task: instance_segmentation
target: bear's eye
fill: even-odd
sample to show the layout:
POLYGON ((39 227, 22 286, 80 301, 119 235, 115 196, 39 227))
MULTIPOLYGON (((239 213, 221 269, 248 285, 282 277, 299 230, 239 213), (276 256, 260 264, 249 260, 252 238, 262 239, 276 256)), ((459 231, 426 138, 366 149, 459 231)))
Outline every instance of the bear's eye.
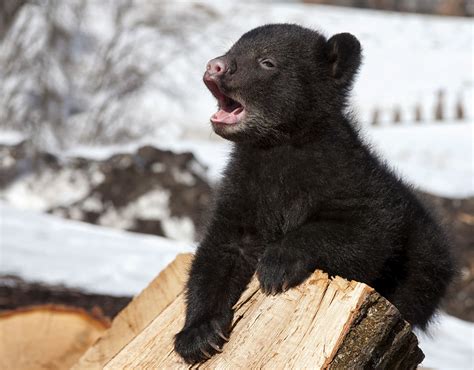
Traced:
POLYGON ((271 59, 267 58, 260 60, 260 64, 263 68, 267 69, 271 69, 275 68, 275 64, 271 59))

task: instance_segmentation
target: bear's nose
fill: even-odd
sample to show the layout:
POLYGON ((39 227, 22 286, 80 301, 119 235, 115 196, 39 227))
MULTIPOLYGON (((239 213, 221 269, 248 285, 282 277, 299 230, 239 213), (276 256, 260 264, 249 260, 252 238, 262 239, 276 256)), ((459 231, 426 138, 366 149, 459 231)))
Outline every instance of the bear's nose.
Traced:
POLYGON ((227 70, 227 65, 223 60, 219 58, 216 58, 209 61, 206 68, 207 71, 210 75, 217 76, 223 75, 227 70))

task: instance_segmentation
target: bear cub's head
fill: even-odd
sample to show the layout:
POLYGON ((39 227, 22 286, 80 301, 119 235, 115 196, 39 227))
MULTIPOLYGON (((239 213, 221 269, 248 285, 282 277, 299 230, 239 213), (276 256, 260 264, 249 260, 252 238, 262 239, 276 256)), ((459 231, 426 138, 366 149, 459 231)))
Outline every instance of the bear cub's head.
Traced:
POLYGON ((256 28, 244 34, 226 54, 209 61, 203 78, 206 85, 218 101, 218 111, 210 117, 213 128, 218 135, 233 141, 250 141, 288 136, 305 125, 309 125, 343 111, 348 93, 361 62, 361 47, 359 42, 353 35, 346 33, 334 35, 329 40, 316 31, 292 24, 271 24, 256 28))

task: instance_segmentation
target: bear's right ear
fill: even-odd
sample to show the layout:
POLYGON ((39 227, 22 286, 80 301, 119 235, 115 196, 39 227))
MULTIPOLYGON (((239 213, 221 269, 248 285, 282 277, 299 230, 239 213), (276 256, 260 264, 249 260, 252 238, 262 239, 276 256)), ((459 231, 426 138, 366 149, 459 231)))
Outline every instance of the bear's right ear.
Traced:
POLYGON ((327 59, 330 64, 331 75, 337 84, 344 86, 350 85, 361 64, 361 47, 360 43, 356 37, 349 33, 341 33, 333 36, 327 41, 326 48, 326 53, 327 59))

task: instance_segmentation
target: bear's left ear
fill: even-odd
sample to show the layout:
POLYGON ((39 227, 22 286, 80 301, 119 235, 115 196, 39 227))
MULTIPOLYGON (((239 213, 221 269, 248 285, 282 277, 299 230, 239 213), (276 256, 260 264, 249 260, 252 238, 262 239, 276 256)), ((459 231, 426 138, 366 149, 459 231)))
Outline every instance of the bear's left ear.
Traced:
POLYGON ((337 84, 342 85, 348 85, 352 83, 353 79, 359 68, 361 63, 361 47, 360 43, 356 37, 349 33, 341 33, 333 36, 327 41, 326 48, 326 53, 327 59, 330 64, 331 75, 337 84))

